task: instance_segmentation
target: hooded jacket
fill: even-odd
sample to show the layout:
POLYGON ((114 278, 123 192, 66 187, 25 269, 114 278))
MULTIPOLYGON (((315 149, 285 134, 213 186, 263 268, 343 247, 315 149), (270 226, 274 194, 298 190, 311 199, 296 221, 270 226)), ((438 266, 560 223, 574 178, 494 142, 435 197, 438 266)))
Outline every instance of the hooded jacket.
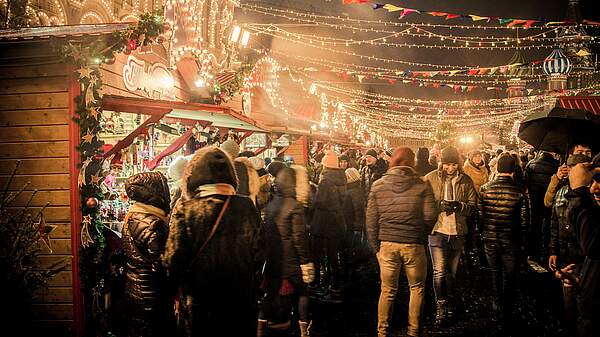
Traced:
POLYGON ((550 153, 542 152, 538 157, 527 164, 524 174, 524 179, 531 195, 533 201, 541 203, 546 192, 552 176, 558 171, 559 163, 550 153))
POLYGON ((583 257, 574 229, 569 220, 567 213, 570 204, 569 200, 565 197, 569 190, 569 186, 565 185, 558 190, 554 198, 554 202, 552 205, 552 214, 550 226, 549 254, 558 256, 559 264, 565 266, 572 263, 582 263, 583 257))
POLYGON ((289 278, 301 276, 300 265, 309 262, 308 237, 304 220, 304 208, 296 199, 297 192, 296 173, 293 168, 285 168, 278 173, 274 183, 275 192, 273 198, 266 207, 265 234, 267 242, 268 260, 266 274, 275 278, 289 278))
POLYGON ((363 189, 366 195, 368 195, 374 182, 381 178, 388 168, 388 165, 386 161, 382 159, 378 159, 372 166, 366 165, 360 169, 361 179, 363 189))
POLYGON ((480 199, 478 205, 482 227, 483 239, 488 242, 496 242, 505 245, 517 246, 521 244, 529 227, 530 221, 530 202, 525 187, 515 182, 511 176, 498 176, 495 180, 486 184, 481 187, 480 199))
POLYGON ((483 162, 479 167, 469 159, 464 164, 463 169, 464 173, 468 175, 472 180, 474 184, 476 191, 479 192, 482 185, 488 182, 489 174, 483 162))
POLYGON ((424 147, 419 148, 416 154, 415 171, 420 177, 424 176, 430 172, 435 170, 438 167, 430 164, 429 159, 429 150, 424 147))
POLYGON ((386 241, 400 243, 411 243, 426 244, 427 236, 431 231, 437 217, 437 209, 431 187, 420 179, 416 172, 412 168, 403 166, 392 167, 380 180, 376 181, 369 195, 366 216, 367 233, 370 244, 375 252, 379 251, 380 241, 386 241))
POLYGON ((257 197, 259 193, 260 189, 260 182, 259 177, 257 172, 248 158, 244 157, 239 157, 234 160, 234 166, 236 174, 238 179, 237 195, 245 196, 251 199, 256 206, 257 203, 257 197))
POLYGON ((264 260, 264 241, 257 210, 249 198, 234 194, 237 182, 231 159, 221 150, 215 147, 207 147, 198 151, 186 167, 182 184, 184 197, 178 204, 172 215, 169 235, 163 261, 168 271, 181 287, 185 297, 186 309, 190 314, 185 317, 189 336, 249 336, 256 333, 256 319, 255 272, 264 260), (200 248, 206 241, 227 198, 230 198, 230 204, 224 213, 218 228, 214 235, 193 265, 192 263, 200 248))
MULTIPOLYGON (((454 199, 462 203, 464 207, 460 211, 456 213, 456 228, 458 237, 467 235, 468 231, 466 220, 468 216, 477 210, 477 193, 473 184, 472 180, 468 175, 464 174, 459 165, 458 174, 458 178, 456 183, 454 199)), ((436 204, 437 206, 444 197, 444 183, 447 176, 440 164, 438 170, 428 173, 423 179, 429 183, 433 191, 436 204)), ((442 226, 443 216, 443 212, 440 212, 433 229, 432 233, 442 226)))
POLYGON ((344 169, 339 169, 325 168, 322 173, 317 189, 313 206, 314 211, 311 226, 311 234, 329 238, 341 238, 346 228, 343 210, 345 191, 346 178, 344 169))
POLYGON ((346 197, 344 207, 345 221, 349 231, 361 232, 365 232, 365 225, 366 207, 365 196, 360 184, 360 180, 346 184, 346 197))
POLYGON ((127 215, 122 231, 122 238, 126 261, 126 272, 125 295, 128 307, 128 312, 132 321, 129 325, 129 334, 133 336, 160 336, 167 331, 163 329, 167 326, 170 302, 171 298, 167 289, 167 283, 166 272, 161 263, 161 255, 164 251, 168 233, 168 227, 167 216, 169 212, 170 197, 166 178, 162 174, 155 172, 146 172, 132 176, 126 181, 125 188, 128 197, 135 202, 127 215), (162 318, 163 324, 158 324, 157 318, 162 318))

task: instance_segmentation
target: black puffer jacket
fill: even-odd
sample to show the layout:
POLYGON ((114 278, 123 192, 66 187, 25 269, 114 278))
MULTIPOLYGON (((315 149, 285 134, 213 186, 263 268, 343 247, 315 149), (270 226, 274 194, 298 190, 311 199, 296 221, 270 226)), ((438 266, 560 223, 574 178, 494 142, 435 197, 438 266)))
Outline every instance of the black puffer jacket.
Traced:
POLYGON ((495 180, 482 186, 479 201, 479 208, 483 237, 484 241, 491 241, 507 245, 520 245, 523 240, 525 231, 529 228, 530 218, 530 204, 528 195, 524 186, 518 184, 509 176, 498 176, 495 180))
POLYGON ((424 176, 433 171, 437 169, 437 166, 431 165, 429 161, 429 151, 426 147, 422 147, 418 149, 416 156, 415 170, 419 176, 424 176))
POLYGON ((166 179, 162 174, 154 172, 146 172, 130 177, 126 182, 125 188, 129 198, 138 204, 130 210, 124 223, 122 239, 126 258, 126 274, 125 295, 131 322, 128 329, 131 336, 161 336, 168 331, 170 319, 169 315, 172 302, 171 293, 168 289, 166 273, 161 263, 161 255, 164 251, 168 233, 168 225, 166 221, 170 203, 169 190, 166 179))
POLYGON ((559 189, 555 195, 552 207, 552 215, 550 227, 550 232, 549 251, 550 255, 557 255, 559 262, 559 266, 565 266, 572 263, 579 263, 583 262, 584 258, 574 232, 574 228, 571 224, 568 217, 569 200, 565 197, 570 187, 566 185, 559 189))
POLYGON ((549 153, 543 152, 536 158, 528 163, 525 170, 524 177, 525 183, 529 191, 533 198, 542 200, 545 193, 550 182, 552 175, 556 173, 560 163, 549 153), (541 199, 537 196, 541 195, 541 199))
POLYGON ((266 208, 265 234, 267 242, 267 275, 277 278, 289 278, 301 275, 300 265, 309 262, 308 239, 304 219, 304 209, 296 200, 296 182, 294 169, 286 168, 279 172, 275 180, 275 195, 266 208))
POLYGON ((345 186, 346 182, 345 171, 342 169, 337 169, 325 168, 322 172, 313 204, 313 216, 311 226, 311 235, 333 238, 341 238, 346 228, 343 208, 345 195, 345 186))
POLYGON ((257 210, 249 198, 237 195, 225 195, 216 191, 208 192, 202 190, 215 184, 230 184, 234 194, 237 183, 231 159, 222 151, 215 147, 207 147, 198 151, 188 164, 183 178, 184 196, 173 211, 167 245, 163 261, 169 273, 182 288, 185 299, 186 322, 189 336, 251 336, 256 334, 256 318, 255 273, 264 260, 264 241, 257 210), (230 197, 230 203, 223 216, 217 231, 193 265, 192 262, 200 248, 207 239, 225 202, 230 197))
POLYGON ((379 180, 373 186, 368 198, 368 203, 366 217, 367 232, 370 244, 377 253, 381 241, 387 241, 401 243, 413 243, 426 244, 427 236, 431 231, 436 221, 438 213, 435 203, 433 192, 429 184, 420 179, 414 170, 409 167, 393 167, 379 180))
POLYGON ((365 196, 359 181, 355 181, 346 185, 346 197, 344 207, 345 220, 348 231, 365 232, 365 215, 366 207, 365 196))
POLYGON ((377 159, 376 163, 372 166, 366 165, 360 169, 361 179, 362 185, 365 195, 369 194, 372 187, 373 183, 382 177, 386 172, 388 168, 388 164, 385 160, 381 159, 377 159))

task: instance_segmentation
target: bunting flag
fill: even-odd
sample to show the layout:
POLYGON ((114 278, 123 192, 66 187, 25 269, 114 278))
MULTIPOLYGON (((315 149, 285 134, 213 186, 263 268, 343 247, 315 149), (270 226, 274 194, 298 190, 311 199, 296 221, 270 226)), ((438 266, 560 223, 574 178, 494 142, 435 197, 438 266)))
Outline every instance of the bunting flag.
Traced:
POLYGON ((457 14, 447 14, 446 16, 446 20, 458 18, 462 17, 461 15, 457 14))
POLYGON ((403 8, 396 6, 392 4, 386 4, 382 7, 385 9, 389 12, 394 12, 403 10, 403 8))
POLYGON ((371 1, 367 0, 343 0, 343 4, 361 4, 368 3, 371 1))
POLYGON ((472 20, 472 21, 476 22, 477 21, 485 20, 489 21, 490 19, 489 17, 483 16, 472 15, 468 15, 472 20))
POLYGON ((402 19, 407 15, 413 13, 420 13, 419 11, 412 9, 406 9, 405 7, 399 17, 401 19, 402 19))

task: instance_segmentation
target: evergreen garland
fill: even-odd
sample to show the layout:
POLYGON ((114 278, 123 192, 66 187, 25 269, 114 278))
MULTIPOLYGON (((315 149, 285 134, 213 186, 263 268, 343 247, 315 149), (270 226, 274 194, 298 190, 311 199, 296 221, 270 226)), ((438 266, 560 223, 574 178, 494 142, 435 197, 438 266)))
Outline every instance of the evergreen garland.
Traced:
POLYGON ((91 37, 83 38, 76 42, 69 41, 59 47, 65 63, 74 65, 79 68, 75 71, 81 88, 80 94, 75 99, 77 117, 73 118, 80 126, 80 142, 77 147, 80 157, 78 182, 83 220, 81 226, 80 274, 86 307, 86 324, 88 332, 101 331, 109 333, 104 325, 105 317, 102 307, 105 284, 110 273, 109 258, 105 253, 106 240, 98 202, 103 199, 100 184, 106 172, 102 169, 104 159, 101 148, 104 143, 96 137, 101 130, 102 111, 101 102, 103 91, 100 64, 114 64, 116 52, 128 54, 140 46, 145 46, 156 42, 165 30, 161 9, 154 13, 143 14, 137 23, 104 38, 91 37))
POLYGON ((239 93, 244 84, 244 80, 251 72, 253 68, 253 64, 243 64, 237 72, 236 70, 235 76, 232 80, 226 83, 221 85, 218 81, 215 80, 213 85, 210 88, 210 95, 214 103, 218 104, 234 96, 239 93))

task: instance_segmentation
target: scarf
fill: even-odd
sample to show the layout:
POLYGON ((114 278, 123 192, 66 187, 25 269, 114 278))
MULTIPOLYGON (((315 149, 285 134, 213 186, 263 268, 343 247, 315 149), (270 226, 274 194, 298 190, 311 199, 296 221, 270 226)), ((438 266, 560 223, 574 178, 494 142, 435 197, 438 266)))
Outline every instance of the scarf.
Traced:
POLYGON ((199 186, 195 191, 195 195, 200 197, 204 197, 214 195, 236 195, 236 190, 232 185, 224 183, 218 183, 214 184, 207 184, 199 186))
POLYGON ((135 213, 150 214, 156 216, 168 224, 169 222, 169 218, 165 211, 157 207, 139 202, 135 202, 129 209, 127 219, 130 213, 135 213))

